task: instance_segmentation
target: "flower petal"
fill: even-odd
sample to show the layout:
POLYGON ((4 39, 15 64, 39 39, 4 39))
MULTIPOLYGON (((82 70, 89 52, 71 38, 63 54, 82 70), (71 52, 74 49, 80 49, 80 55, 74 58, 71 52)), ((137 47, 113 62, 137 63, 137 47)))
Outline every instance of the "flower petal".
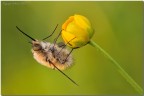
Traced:
POLYGON ((85 17, 81 15, 74 15, 74 20, 76 24, 79 24, 77 25, 84 29, 90 27, 91 25, 88 19, 85 17))
POLYGON ((74 20, 74 16, 70 16, 68 20, 66 20, 66 22, 62 25, 62 29, 65 30, 66 30, 68 24, 74 20))
POLYGON ((83 29, 86 30, 86 33, 87 31, 90 38, 93 36, 94 32, 93 27, 92 29, 91 24, 87 18, 81 15, 74 15, 74 19, 75 23, 83 29))

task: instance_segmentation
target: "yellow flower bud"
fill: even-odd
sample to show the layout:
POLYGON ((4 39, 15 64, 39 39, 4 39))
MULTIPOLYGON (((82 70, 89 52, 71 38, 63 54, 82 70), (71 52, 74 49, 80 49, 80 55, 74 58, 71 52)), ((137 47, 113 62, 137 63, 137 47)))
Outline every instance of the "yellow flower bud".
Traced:
POLYGON ((83 46, 87 44, 90 40, 94 33, 94 31, 91 25, 91 24, 87 18, 81 15, 75 15, 70 17, 68 18, 70 19, 66 20, 66 21, 62 26, 62 37, 65 43, 66 44, 71 47, 74 48, 78 48, 83 46))

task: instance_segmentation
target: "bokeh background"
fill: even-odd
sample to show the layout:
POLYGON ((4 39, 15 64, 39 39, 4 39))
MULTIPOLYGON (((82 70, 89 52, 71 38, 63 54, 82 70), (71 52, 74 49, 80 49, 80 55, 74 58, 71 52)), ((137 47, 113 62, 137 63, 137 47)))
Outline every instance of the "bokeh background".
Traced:
MULTIPOLYGON (((96 1, 86 2, 61 2, 56 1, 54 2, 29 2, 13 2, 3 1, 1 6, 2 14, 2 24, 1 26, 2 38, 2 94, 5 95, 14 94, 12 95, 21 94, 49 94, 53 95, 62 94, 100 94, 138 94, 133 88, 116 70, 115 66, 107 59, 97 50, 89 45, 87 45, 74 51, 72 54, 74 58, 74 66, 69 69, 64 71, 68 75, 77 82, 80 86, 76 86, 72 83, 65 77, 57 71, 47 68, 37 63, 33 58, 31 51, 31 46, 28 42, 31 40, 26 37, 17 30, 15 26, 18 26, 25 32, 34 38, 41 40, 43 38, 49 35, 54 29, 56 24, 60 24, 57 30, 53 36, 46 41, 53 42, 53 39, 57 36, 61 29, 61 26, 69 16, 76 14, 80 14, 86 16, 91 22, 95 30, 95 34, 92 39, 110 54, 119 63, 140 86, 142 86, 142 22, 142 2, 94 2, 96 1)), ((59 38, 58 42, 63 40, 59 38)))

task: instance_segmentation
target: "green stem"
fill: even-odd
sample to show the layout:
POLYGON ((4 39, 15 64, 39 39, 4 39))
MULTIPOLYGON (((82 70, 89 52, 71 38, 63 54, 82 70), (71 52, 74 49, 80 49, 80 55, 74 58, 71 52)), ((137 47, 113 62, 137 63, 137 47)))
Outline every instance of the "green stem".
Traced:
POLYGON ((135 87, 134 88, 139 94, 143 94, 143 90, 132 78, 120 65, 120 64, 113 59, 108 53, 97 44, 93 41, 91 40, 89 44, 93 46, 94 47, 95 47, 105 55, 116 67, 118 72, 133 86, 131 87, 135 87))

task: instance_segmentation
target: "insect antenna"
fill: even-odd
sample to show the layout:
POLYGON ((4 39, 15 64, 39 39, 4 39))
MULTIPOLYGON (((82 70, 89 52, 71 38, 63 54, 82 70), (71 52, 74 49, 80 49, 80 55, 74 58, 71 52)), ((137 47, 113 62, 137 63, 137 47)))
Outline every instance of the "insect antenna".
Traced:
POLYGON ((53 32, 48 36, 42 39, 43 40, 44 40, 52 36, 57 28, 58 26, 58 24, 57 24, 53 32))
POLYGON ((36 41, 36 40, 27 34, 22 31, 21 29, 16 26, 17 29, 26 36, 30 38, 31 40, 36 41))
POLYGON ((78 86, 78 84, 67 75, 58 68, 50 61, 49 61, 57 70, 65 76, 72 82, 78 86))

